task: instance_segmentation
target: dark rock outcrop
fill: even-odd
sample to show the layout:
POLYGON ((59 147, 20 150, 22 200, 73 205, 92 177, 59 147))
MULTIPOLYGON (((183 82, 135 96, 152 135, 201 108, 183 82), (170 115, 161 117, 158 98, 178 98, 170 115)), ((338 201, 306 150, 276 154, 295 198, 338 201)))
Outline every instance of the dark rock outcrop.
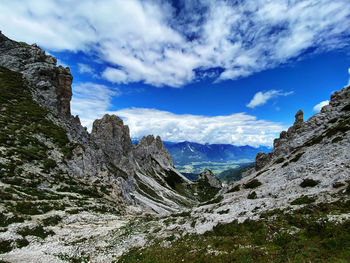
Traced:
POLYGON ((123 123, 123 122, 118 116, 105 114, 102 119, 98 119, 94 121, 92 130, 91 137, 96 143, 106 154, 112 158, 112 162, 116 165, 121 164, 123 159, 127 158, 132 148, 132 142, 130 138, 129 131, 129 127, 123 123))
POLYGON ((216 188, 222 188, 222 186, 221 182, 210 170, 206 169, 206 170, 202 172, 202 173, 198 175, 198 177, 197 181, 199 181, 203 180, 207 181, 210 186, 216 188))
POLYGON ((167 167, 174 167, 170 154, 163 144, 160 137, 158 135, 156 138, 152 135, 148 135, 148 136, 143 137, 136 145, 133 151, 135 157, 139 163, 143 166, 151 162, 151 159, 154 159, 162 165, 162 166, 167 167))

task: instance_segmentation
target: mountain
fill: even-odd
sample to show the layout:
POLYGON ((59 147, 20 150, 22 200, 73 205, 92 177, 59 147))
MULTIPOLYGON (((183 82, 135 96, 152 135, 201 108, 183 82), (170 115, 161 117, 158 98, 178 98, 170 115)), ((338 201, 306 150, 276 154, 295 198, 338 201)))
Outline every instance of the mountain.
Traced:
POLYGON ((217 162, 222 163, 230 161, 253 161, 255 157, 258 152, 268 152, 271 150, 267 147, 263 147, 255 148, 247 145, 245 146, 236 146, 229 144, 202 144, 185 141, 186 142, 174 143, 164 142, 165 146, 171 155, 175 165, 184 165, 188 164, 192 162, 217 162))
POLYGON ((253 168, 243 173, 240 180, 223 187, 211 171, 205 170, 192 182, 175 169, 171 156, 159 137, 146 136, 133 145, 128 128, 118 116, 106 115, 94 122, 91 134, 81 125, 79 119, 70 115, 71 84, 73 79, 69 68, 57 67, 55 58, 47 55, 38 46, 12 41, 0 33, 0 262, 120 262, 160 262, 350 262, 350 86, 332 94, 329 105, 323 107, 321 112, 304 121, 302 110, 296 112, 294 125, 274 140, 274 149, 268 153, 257 153, 253 168))
MULTIPOLYGON (((75 217, 80 223, 88 217, 91 224, 97 218, 111 218, 116 222, 117 216, 124 216, 167 215, 206 201, 213 197, 200 192, 215 190, 214 195, 219 189, 207 183, 190 181, 175 169, 170 155, 164 146, 160 137, 145 136, 134 146, 131 141, 128 128, 118 116, 106 115, 102 118, 94 121, 91 134, 81 124, 78 116, 72 116, 70 112, 70 102, 72 95, 71 85, 73 80, 69 68, 56 67, 57 60, 35 45, 12 41, 0 33, 0 152, 0 202, 0 254, 22 247, 26 252, 19 262, 28 260, 26 253, 39 241, 54 236, 59 229, 54 230, 49 226, 55 226, 60 222, 75 217)), ((42 257, 45 262, 53 259, 37 251, 41 255, 33 256, 33 262, 42 257)), ((73 234, 66 236, 67 240, 71 240, 73 234)))
POLYGON ((350 262, 350 145, 350 86, 332 94, 329 105, 323 107, 321 112, 304 121, 302 110, 296 112, 294 125, 282 133, 274 142, 274 148, 269 154, 257 153, 255 166, 243 174, 241 180, 232 183, 219 192, 214 199, 190 210, 190 212, 163 229, 161 233, 170 233, 155 243, 130 251, 121 258, 120 262, 189 262, 350 262), (169 238, 176 240, 163 246, 158 243, 169 238))

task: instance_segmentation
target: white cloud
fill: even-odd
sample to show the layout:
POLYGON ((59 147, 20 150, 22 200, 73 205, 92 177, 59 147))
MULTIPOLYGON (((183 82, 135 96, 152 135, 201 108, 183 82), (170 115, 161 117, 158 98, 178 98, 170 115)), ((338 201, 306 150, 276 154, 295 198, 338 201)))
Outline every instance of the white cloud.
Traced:
POLYGON ((287 96, 293 94, 293 92, 283 92, 279 90, 270 90, 266 92, 257 92, 252 99, 246 106, 250 108, 254 108, 258 106, 264 105, 268 100, 281 96, 287 96))
POLYGON ((151 134, 158 135, 164 140, 177 142, 182 141, 189 141, 201 143, 221 143, 239 145, 247 145, 256 146, 261 145, 272 146, 273 139, 276 138, 281 131, 286 128, 280 123, 262 120, 259 120, 254 116, 243 113, 239 113, 223 116, 206 116, 186 114, 181 115, 155 109, 137 108, 121 109, 115 112, 111 112, 123 118, 125 124, 129 125, 131 136, 135 138, 139 138, 145 135, 151 134))
POLYGON ((124 119, 124 123, 129 125, 130 133, 133 138, 140 138, 148 134, 160 135, 163 140, 178 142, 183 141, 191 141, 201 143, 224 143, 238 145, 247 145, 255 146, 262 145, 271 146, 273 141, 285 127, 280 123, 263 120, 259 120, 254 116, 243 113, 239 113, 222 116, 208 116, 185 114, 182 115, 160 110, 145 108, 129 108, 116 111, 110 111, 112 97, 122 94, 119 90, 113 90, 109 87, 92 83, 82 83, 73 86, 73 97, 71 105, 73 115, 79 115, 81 122, 85 126, 91 131, 93 120, 100 118, 105 114, 114 114, 124 119))
POLYGON ((127 73, 121 70, 108 67, 107 67, 103 73, 102 72, 102 77, 113 83, 127 83, 128 77, 127 73))
POLYGON ((71 111, 73 115, 77 115, 79 116, 83 126, 84 126, 91 130, 93 121, 97 118, 101 118, 105 113, 111 105, 111 100, 113 96, 117 96, 121 95, 120 91, 117 89, 112 90, 112 89, 106 86, 88 82, 84 83, 74 84, 72 88, 73 90, 73 95, 71 103, 71 111))
POLYGON ((329 104, 329 100, 324 100, 326 101, 323 101, 314 106, 313 109, 314 112, 320 112, 322 108, 323 107, 329 104))
POLYGON ((77 66, 78 64, 78 69, 80 73, 84 73, 93 74, 94 72, 94 71, 89 65, 82 63, 78 63, 77 66))
POLYGON ((31 43, 35 42, 47 49, 59 51, 64 50, 90 52, 98 56, 101 61, 109 63, 104 72, 103 77, 115 83, 143 82, 157 86, 169 85, 175 88, 197 80, 196 69, 222 68, 223 72, 219 76, 215 75, 217 81, 240 78, 265 69, 274 67, 298 56, 308 49, 313 49, 317 52, 331 50, 347 46, 349 42, 345 37, 350 33, 350 4, 348 0, 308 0, 292 1, 280 0, 232 1, 214 0, 182 1, 183 8, 177 13, 167 1, 115 0, 58 1, 50 0, 34 0, 30 1, 13 0, 0 2, 0 27, 9 37, 31 43))

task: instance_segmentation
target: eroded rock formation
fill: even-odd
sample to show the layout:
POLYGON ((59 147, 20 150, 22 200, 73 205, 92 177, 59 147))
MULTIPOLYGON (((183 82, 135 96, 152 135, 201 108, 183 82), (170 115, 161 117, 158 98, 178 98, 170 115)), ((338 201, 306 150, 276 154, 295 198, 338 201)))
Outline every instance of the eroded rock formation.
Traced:
POLYGON ((45 51, 41 49, 35 44, 31 45, 21 42, 16 42, 9 39, 0 32, 0 65, 15 71, 22 73, 25 78, 33 89, 33 97, 42 105, 57 113, 66 117, 71 117, 70 106, 70 102, 72 95, 72 90, 71 86, 73 78, 68 67, 64 69, 62 66, 56 67, 57 62, 56 58, 45 54, 45 51))

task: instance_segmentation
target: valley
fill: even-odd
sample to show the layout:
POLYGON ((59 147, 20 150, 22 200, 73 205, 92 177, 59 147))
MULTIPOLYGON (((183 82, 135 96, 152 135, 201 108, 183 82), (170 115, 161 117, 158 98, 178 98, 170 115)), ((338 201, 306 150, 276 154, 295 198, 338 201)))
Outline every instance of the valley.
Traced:
POLYGON ((13 41, 0 32, 0 200, 0 263, 34 262, 67 263, 85 262, 156 263, 188 262, 192 263, 229 262, 303 262, 350 262, 350 85, 333 93, 328 104, 305 122, 301 109, 296 113, 294 124, 273 141, 274 148, 191 143, 167 144, 158 136, 148 135, 133 143, 130 137, 129 127, 117 115, 107 114, 94 121, 90 133, 81 125, 79 116, 72 116, 70 111, 73 77, 68 67, 57 66, 57 60, 36 45, 13 41), (199 174, 197 178, 190 180, 180 172, 199 174))

